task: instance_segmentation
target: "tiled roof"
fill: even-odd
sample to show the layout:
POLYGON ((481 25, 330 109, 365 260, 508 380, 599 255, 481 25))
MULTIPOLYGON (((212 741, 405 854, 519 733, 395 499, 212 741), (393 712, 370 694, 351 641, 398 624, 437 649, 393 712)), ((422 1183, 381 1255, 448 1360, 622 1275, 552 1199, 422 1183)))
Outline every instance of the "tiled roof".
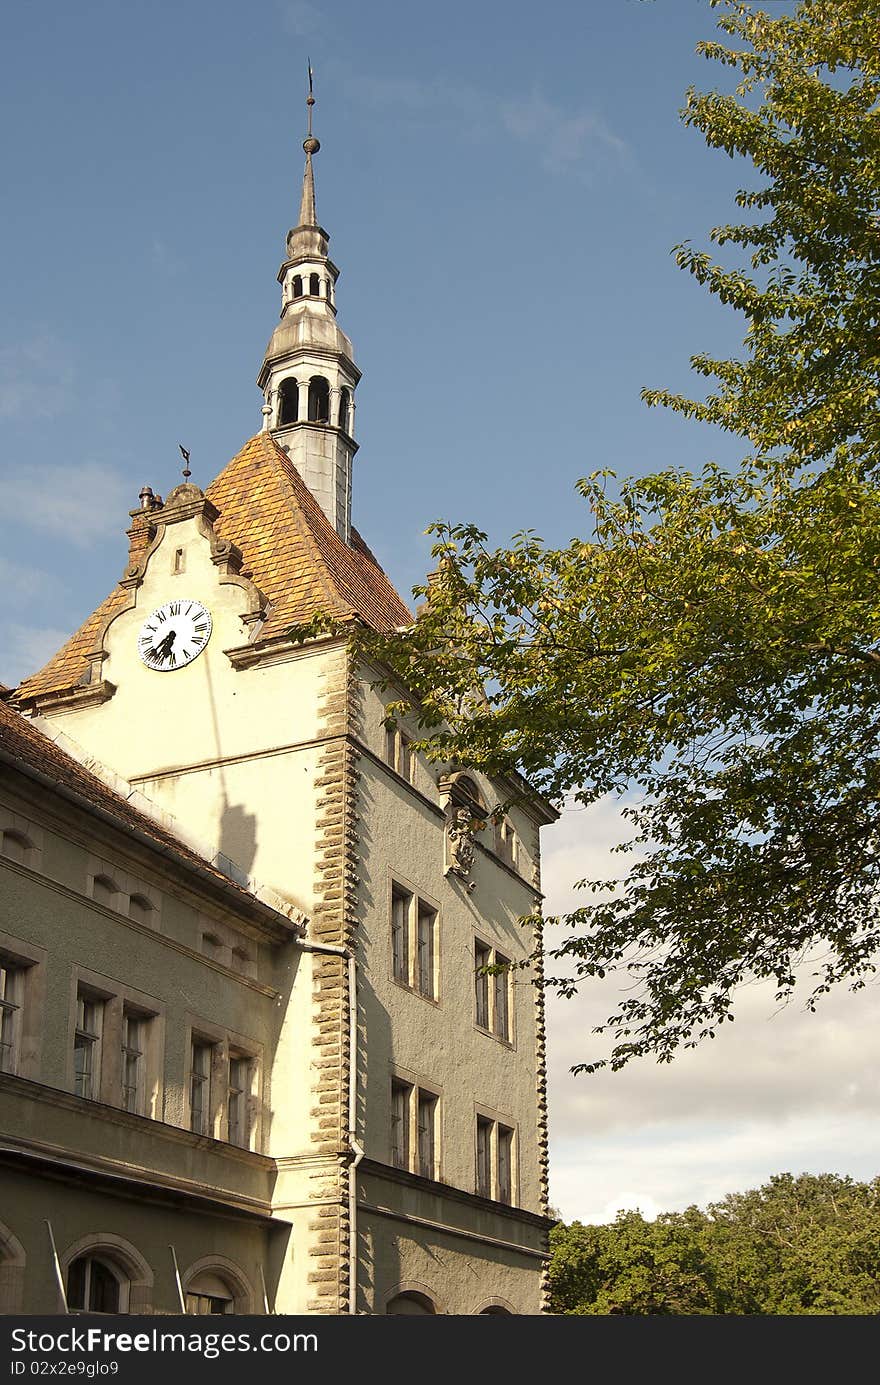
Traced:
MULTIPOLYGON (((303 921, 302 913, 259 885, 250 890, 233 880, 227 872, 219 869, 203 854, 195 851, 157 817, 173 825, 174 820, 108 771, 103 772, 143 804, 142 808, 129 801, 127 797, 111 788, 28 719, 0 701, 0 756, 9 757, 22 772, 34 771, 58 786, 59 790, 72 792, 78 801, 112 818, 121 830, 128 832, 134 829, 148 838, 148 842, 161 852, 173 851, 184 867, 196 868, 203 880, 206 875, 227 894, 232 892, 248 910, 261 909, 284 914, 289 925, 303 921)), ((62 741, 66 740, 53 729, 52 733, 62 741)))
MULTIPOLYGON (((269 615, 260 632, 259 643, 282 637, 290 626, 322 613, 344 621, 359 618, 376 630, 389 630, 411 622, 412 616, 355 529, 350 547, 340 538, 287 456, 268 433, 263 431, 250 439, 205 492, 220 513, 214 528, 219 536, 234 543, 243 552, 243 573, 251 578, 270 601, 269 615)), ((40 671, 23 681, 17 693, 21 699, 64 690, 78 686, 88 669, 87 656, 105 619, 128 603, 128 593, 119 586, 40 671)))

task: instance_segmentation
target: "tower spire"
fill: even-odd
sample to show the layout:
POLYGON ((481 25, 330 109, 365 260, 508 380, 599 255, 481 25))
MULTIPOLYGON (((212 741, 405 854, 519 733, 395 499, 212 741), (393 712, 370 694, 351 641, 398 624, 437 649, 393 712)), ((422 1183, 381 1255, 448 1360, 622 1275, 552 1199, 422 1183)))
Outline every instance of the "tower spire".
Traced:
POLYGON ((318 226, 316 212, 314 178, 312 166, 312 155, 320 150, 320 141, 313 135, 312 124, 312 109, 315 103, 313 91, 313 72, 309 59, 308 66, 308 93, 307 100, 308 122, 307 136, 302 145, 306 155, 299 219, 299 226, 318 226))

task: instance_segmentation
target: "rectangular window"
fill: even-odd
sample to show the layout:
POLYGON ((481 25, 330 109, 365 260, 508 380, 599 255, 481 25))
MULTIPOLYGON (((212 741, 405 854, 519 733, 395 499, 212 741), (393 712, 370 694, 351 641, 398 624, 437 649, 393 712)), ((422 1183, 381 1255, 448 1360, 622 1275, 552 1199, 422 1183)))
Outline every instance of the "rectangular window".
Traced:
POLYGON ((475 974, 475 1022, 478 1027, 509 1043, 513 1040, 510 979, 512 965, 511 960, 493 948, 477 939, 474 952, 475 974))
POLYGON ((394 978, 409 985, 409 923, 412 901, 412 896, 396 885, 392 889, 392 961, 394 978))
POLYGON ((483 969, 491 964, 491 949, 477 940, 475 946, 475 999, 476 1025, 488 1030, 490 1025, 489 1008, 489 977, 483 969))
POLYGON ((0 1072, 14 1074, 18 1071, 21 1011, 23 986, 23 969, 0 961, 0 1072))
POLYGON ((512 1130, 499 1124, 497 1128, 497 1149, 498 1171, 497 1200, 508 1204, 512 1203, 512 1156, 513 1134, 512 1130))
POLYGON ((191 1054, 190 1100, 190 1129, 196 1133, 206 1135, 210 1133, 210 1109, 212 1044, 193 1039, 191 1054))
POLYGON ((437 1096, 420 1090, 418 1094, 417 1116, 418 1152, 418 1163, 417 1172, 424 1177, 433 1179, 435 1175, 435 1120, 437 1105, 437 1096))
POLYGON ((394 1080, 392 1084, 391 1128, 391 1153, 394 1166, 404 1169, 409 1169, 409 1144, 410 1101, 413 1089, 410 1085, 394 1080))
POLYGON ((400 731, 398 737, 398 754, 397 769, 399 774, 409 782, 412 782, 412 756, 410 738, 400 731))
POLYGON ((249 1148, 249 1126, 248 1107, 251 1073, 251 1060, 244 1056, 230 1054, 228 1082, 228 1141, 244 1148, 249 1148))
POLYGON ((144 1078, 147 1020, 144 1016, 125 1010, 123 1014, 122 1039, 122 1102, 124 1110, 137 1114, 144 1114, 145 1083, 144 1078))
POLYGON ((410 783, 413 783, 415 759, 411 746, 411 738, 396 727, 385 727, 385 759, 389 766, 410 783))
POLYGON ((392 974, 395 980, 431 1000, 437 1000, 438 911, 435 907, 393 882, 391 910, 392 974))
POLYGON ((77 1096, 97 1100, 100 1088, 100 1054, 103 1010, 103 1001, 79 992, 77 998, 77 1018, 74 1041, 74 1089, 77 1096))
POLYGON ((491 1152, 493 1122, 478 1115, 477 1119, 476 1142, 476 1190, 478 1194, 488 1198, 492 1196, 492 1175, 491 1152))
POLYGON ((476 1121, 476 1190, 478 1194, 509 1205, 513 1204, 513 1151, 514 1129, 487 1117, 478 1115, 476 1121))
POLYGON ((496 951, 493 962, 497 966, 503 966, 505 970, 493 974, 494 1024, 493 1031, 497 1037, 509 1041, 510 1037, 509 1012, 509 960, 496 951))
POLYGON ((435 936, 437 912, 419 899, 417 918, 417 988, 422 995, 431 998, 435 998, 434 971, 435 936))
POLYGON ((495 846, 496 854, 509 865, 516 866, 517 862, 517 850, 516 837, 513 829, 507 819, 502 819, 495 827, 495 846))

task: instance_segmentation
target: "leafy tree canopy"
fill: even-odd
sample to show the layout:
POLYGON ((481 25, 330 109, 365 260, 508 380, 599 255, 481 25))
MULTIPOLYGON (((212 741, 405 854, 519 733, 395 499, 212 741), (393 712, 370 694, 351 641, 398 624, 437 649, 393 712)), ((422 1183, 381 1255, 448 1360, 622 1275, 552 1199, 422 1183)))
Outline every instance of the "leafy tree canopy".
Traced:
POLYGON ((382 661, 413 692, 428 753, 496 775, 519 769, 547 795, 590 803, 607 794, 625 795, 634 855, 614 891, 594 881, 551 955, 565 962, 556 983, 564 993, 611 970, 630 975, 626 997, 603 1027, 611 1050, 580 1065, 586 1071, 648 1053, 664 1061, 732 1018, 732 991, 748 977, 772 979, 781 997, 791 993, 798 963, 809 953, 815 974, 810 1003, 840 980, 859 988, 874 971, 880 933, 880 853, 876 831, 880 793, 880 412, 880 0, 802 0, 790 14, 768 14, 736 0, 711 0, 722 36, 700 50, 739 79, 734 93, 689 91, 683 116, 712 146, 751 161, 758 183, 735 198, 746 219, 710 232, 729 265, 687 244, 677 249, 678 262, 745 322, 741 359, 692 358, 693 367, 710 383, 702 400, 649 389, 644 398, 742 437, 749 453, 735 472, 708 465, 698 477, 676 469, 618 484, 609 472, 579 481, 587 536, 555 550, 527 531, 495 550, 473 525, 435 525, 437 566, 414 626, 387 640, 357 635, 360 652, 382 661))
POLYGON ((781 1174, 757 1190, 729 1195, 703 1212, 695 1206, 647 1222, 638 1211, 621 1212, 611 1225, 558 1224, 551 1233, 551 1308, 555 1313, 586 1315, 622 1314, 639 1315, 721 1314, 828 1315, 880 1313, 880 1178, 866 1184, 835 1175, 781 1174))

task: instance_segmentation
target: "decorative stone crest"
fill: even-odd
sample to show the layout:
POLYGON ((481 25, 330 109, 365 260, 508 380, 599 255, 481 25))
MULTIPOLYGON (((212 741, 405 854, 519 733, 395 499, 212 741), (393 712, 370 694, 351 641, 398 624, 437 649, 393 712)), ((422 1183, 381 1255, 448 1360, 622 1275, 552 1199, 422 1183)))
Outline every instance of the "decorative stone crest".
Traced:
POLYGON ((452 873, 466 881, 472 890, 474 885, 470 878, 474 859, 474 839, 477 826, 467 808, 453 805, 451 813, 447 820, 446 835, 446 850, 447 860, 446 873, 452 873))

